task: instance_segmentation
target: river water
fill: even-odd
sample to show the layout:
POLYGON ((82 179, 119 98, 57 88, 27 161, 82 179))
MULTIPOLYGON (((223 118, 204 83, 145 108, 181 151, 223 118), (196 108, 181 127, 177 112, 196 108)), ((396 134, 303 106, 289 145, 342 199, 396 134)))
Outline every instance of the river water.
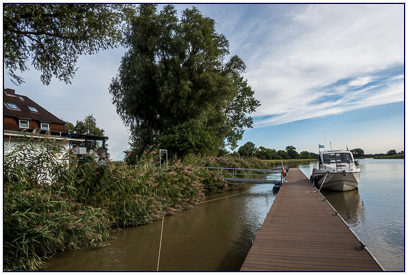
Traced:
MULTIPOLYGON (((174 215, 165 217, 159 267, 159 271, 238 271, 242 264, 276 196, 269 184, 243 186, 237 190, 211 197, 212 201, 174 215)), ((402 271, 404 267, 404 160, 383 160, 365 159, 360 161, 361 178, 358 190, 346 192, 323 192, 325 196, 341 215, 355 233, 365 244, 386 270, 402 271)), ((60 253, 49 261, 46 271, 152 271, 157 270, 162 222, 158 221, 151 224, 134 228, 128 228, 115 233, 106 246, 98 249, 84 249, 60 253)), ((299 167, 309 178, 315 163, 288 165, 292 167, 299 167)))

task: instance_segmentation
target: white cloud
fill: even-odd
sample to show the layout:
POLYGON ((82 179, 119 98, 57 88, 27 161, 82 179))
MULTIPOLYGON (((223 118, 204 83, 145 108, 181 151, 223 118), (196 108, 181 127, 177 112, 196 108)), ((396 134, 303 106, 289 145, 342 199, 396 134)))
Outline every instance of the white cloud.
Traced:
MULTIPOLYGON (((394 95, 392 99, 388 99, 390 89, 384 85, 370 94, 366 94, 367 98, 363 100, 356 98, 359 102, 353 103, 349 93, 350 88, 355 89, 376 81, 375 73, 397 65, 403 65, 403 5, 373 5, 367 4, 351 5, 309 5, 304 11, 299 11, 287 25, 283 26, 276 32, 270 32, 270 39, 261 45, 256 45, 257 51, 254 58, 249 61, 246 76, 255 91, 255 96, 261 101, 261 105, 254 116, 274 116, 261 121, 257 125, 271 125, 278 124, 331 114, 335 114, 357 108, 361 108, 375 104, 381 104, 403 100, 403 88, 400 84, 397 91, 394 84, 392 89, 398 96, 394 95), (333 93, 336 97, 335 103, 315 105, 314 102, 320 98, 329 98, 333 93), (350 79, 348 85, 342 85, 326 90, 321 89, 344 79, 350 79), (379 98, 384 101, 374 101, 379 98)), ((261 26, 273 24, 273 22, 262 22, 263 18, 259 18, 257 23, 261 26)), ((254 49, 257 41, 253 43, 254 49)), ((243 37, 247 35, 240 33, 243 37)))
POLYGON ((359 77, 351 81, 350 81, 348 85, 352 87, 360 87, 365 85, 369 83, 373 80, 371 77, 367 76, 363 77, 359 77))

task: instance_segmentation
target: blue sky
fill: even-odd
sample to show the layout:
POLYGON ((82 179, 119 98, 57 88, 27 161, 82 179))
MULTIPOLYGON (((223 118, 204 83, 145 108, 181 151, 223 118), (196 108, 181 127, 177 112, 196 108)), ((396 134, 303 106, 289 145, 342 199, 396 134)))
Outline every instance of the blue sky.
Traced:
MULTIPOLYGON (((298 150, 318 151, 317 145, 323 143, 326 132, 326 146, 331 141, 334 149, 361 147, 368 153, 386 152, 390 149, 404 150, 404 5, 364 4, 216 4, 197 4, 197 8, 205 15, 215 19, 217 32, 224 34, 230 42, 230 53, 239 55, 247 65, 245 75, 261 105, 254 114, 254 128, 246 131, 240 145, 248 141, 270 148, 283 149, 288 145, 294 145, 298 150)), ((72 122, 82 119, 89 114, 93 114, 99 126, 106 129, 112 159, 123 159, 123 151, 127 149, 129 133, 116 113, 108 89, 111 80, 116 74, 125 49, 119 48, 79 58, 77 73, 70 86, 54 79, 49 87, 42 85, 39 79, 40 74, 33 69, 22 74, 26 83, 17 87, 5 76, 5 87, 15 88, 17 92, 28 96, 60 118, 72 122)), ((180 11, 191 6, 182 4, 175 7, 180 11)))

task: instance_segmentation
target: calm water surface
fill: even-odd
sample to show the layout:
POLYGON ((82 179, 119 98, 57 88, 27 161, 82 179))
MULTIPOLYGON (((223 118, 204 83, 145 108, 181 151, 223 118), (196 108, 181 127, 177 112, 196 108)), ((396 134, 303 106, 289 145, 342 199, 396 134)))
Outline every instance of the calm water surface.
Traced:
MULTIPOLYGON (((260 227, 276 196, 272 191, 272 185, 251 185, 238 190, 212 197, 212 199, 230 196, 230 197, 203 204, 195 208, 165 218, 160 265, 160 271, 238 271, 242 264, 260 227)), ((404 160, 377 160, 367 159, 361 161, 361 178, 359 190, 347 192, 325 192, 324 194, 373 254, 387 270, 404 270, 404 160)), ((107 246, 97 249, 85 249, 61 253, 49 262, 46 271, 156 271, 160 236, 161 220, 149 225, 126 229, 114 234, 107 246)), ((296 165, 309 177, 315 164, 296 165)))

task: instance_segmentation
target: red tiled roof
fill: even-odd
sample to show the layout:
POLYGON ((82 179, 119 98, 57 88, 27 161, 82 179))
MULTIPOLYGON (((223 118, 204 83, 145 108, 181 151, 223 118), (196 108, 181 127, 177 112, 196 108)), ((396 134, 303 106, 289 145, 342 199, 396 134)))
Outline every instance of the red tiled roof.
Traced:
POLYGON ((65 124, 65 122, 49 112, 45 109, 26 96, 17 94, 8 93, 8 90, 3 91, 3 116, 15 117, 19 119, 25 119, 34 120, 45 123, 54 123, 65 124), (20 110, 13 110, 7 107, 4 103, 12 103, 16 105, 20 110), (38 110, 38 112, 34 112, 30 111, 29 106, 34 108, 38 110))

